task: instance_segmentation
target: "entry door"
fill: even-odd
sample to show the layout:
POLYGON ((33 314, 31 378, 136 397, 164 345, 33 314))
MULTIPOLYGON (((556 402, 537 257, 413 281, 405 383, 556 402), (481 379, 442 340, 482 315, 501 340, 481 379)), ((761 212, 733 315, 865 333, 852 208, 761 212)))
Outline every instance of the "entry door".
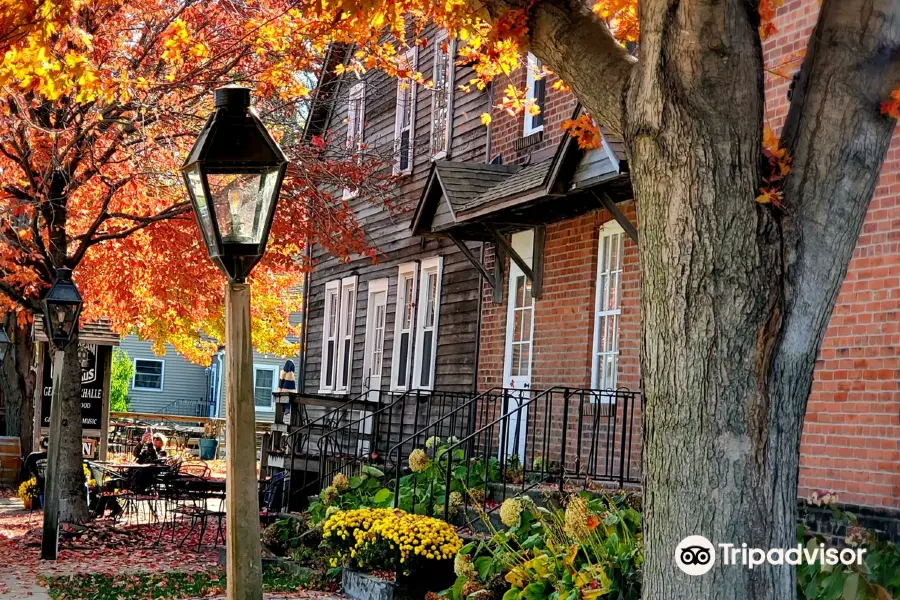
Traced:
MULTIPOLYGON (((534 300, 531 292, 532 284, 526 278, 521 269, 514 261, 510 260, 510 267, 504 374, 504 387, 512 389, 505 404, 509 418, 505 420, 502 437, 507 456, 516 455, 524 461, 527 419, 527 407, 516 410, 531 397, 531 374, 534 316, 534 300)), ((511 245, 527 265, 532 266, 534 231, 530 230, 512 235, 511 245)))
POLYGON ((378 392, 382 386, 383 357, 388 281, 387 279, 381 279, 370 282, 368 290, 365 348, 364 373, 364 387, 369 393, 369 400, 378 401, 378 392))

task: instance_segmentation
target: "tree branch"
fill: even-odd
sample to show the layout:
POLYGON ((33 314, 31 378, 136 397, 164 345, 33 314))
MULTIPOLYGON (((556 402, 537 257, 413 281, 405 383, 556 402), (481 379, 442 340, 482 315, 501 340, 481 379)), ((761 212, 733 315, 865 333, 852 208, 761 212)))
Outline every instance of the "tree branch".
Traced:
MULTIPOLYGON (((615 135, 621 137, 624 129, 624 101, 633 68, 637 61, 615 40, 604 22, 592 12, 589 5, 582 0, 543 0, 535 3, 530 12, 531 38, 531 51, 570 86, 594 119, 615 135)), ((524 2, 505 0, 487 0, 485 4, 494 19, 513 8, 524 8, 524 2)))

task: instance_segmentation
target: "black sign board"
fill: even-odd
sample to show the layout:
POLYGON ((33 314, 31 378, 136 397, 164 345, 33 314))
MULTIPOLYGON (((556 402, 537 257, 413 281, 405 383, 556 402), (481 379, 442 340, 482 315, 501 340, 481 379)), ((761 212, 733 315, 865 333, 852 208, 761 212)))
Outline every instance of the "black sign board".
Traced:
MULTIPOLYGON (((104 389, 108 384, 108 375, 105 371, 107 353, 111 352, 111 347, 93 344, 79 344, 78 357, 81 364, 82 402, 82 425, 84 430, 100 430, 102 426, 104 395, 104 389)), ((45 351, 41 413, 41 427, 47 429, 50 425, 50 411, 52 395, 52 358, 46 351, 46 344, 45 351)))

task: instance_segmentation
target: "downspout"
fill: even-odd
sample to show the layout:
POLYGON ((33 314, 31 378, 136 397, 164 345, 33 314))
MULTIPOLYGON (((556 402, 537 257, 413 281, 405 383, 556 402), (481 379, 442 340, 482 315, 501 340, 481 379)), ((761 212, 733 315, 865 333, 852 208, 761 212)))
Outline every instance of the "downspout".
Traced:
POLYGON ((307 346, 309 315, 309 294, 312 271, 309 267, 311 262, 311 244, 308 238, 305 240, 304 253, 305 264, 308 270, 304 275, 302 290, 301 327, 299 367, 299 373, 298 392, 304 395, 306 387, 306 372, 307 346))
MULTIPOLYGON (((474 369, 472 387, 473 396, 478 394, 478 382, 480 355, 480 338, 482 326, 482 315, 484 300, 484 289, 485 281, 483 276, 479 271, 478 280, 478 299, 474 361, 474 369)), ((486 142, 485 163, 491 163, 492 141, 492 124, 487 124, 486 142)), ((492 111, 493 99, 493 80, 488 85, 487 93, 488 99, 488 111, 492 111)), ((485 242, 481 242, 479 259, 484 265, 485 247, 485 242)))
MULTIPOLYGON (((474 361, 474 367, 472 387, 473 396, 478 394, 478 380, 479 370, 481 333, 482 325, 482 316, 485 280, 479 271, 478 280, 478 299, 474 361)), ((479 259, 483 264, 485 252, 485 242, 481 242, 479 259)))

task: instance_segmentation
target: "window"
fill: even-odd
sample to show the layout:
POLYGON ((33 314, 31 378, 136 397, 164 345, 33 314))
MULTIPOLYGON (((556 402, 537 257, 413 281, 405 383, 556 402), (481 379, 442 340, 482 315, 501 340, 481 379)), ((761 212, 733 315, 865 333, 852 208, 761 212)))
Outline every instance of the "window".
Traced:
POLYGON ((621 312, 621 299, 622 257, 624 233, 619 223, 612 221, 603 226, 600 230, 594 331, 594 345, 592 375, 592 387, 601 390, 614 389, 616 385, 619 333, 619 323, 621 312))
POLYGON ((155 359, 135 359, 134 364, 135 373, 132 384, 132 388, 136 390, 155 391, 163 391, 164 365, 164 361, 155 359))
POLYGON ((396 305, 394 338, 392 359, 391 390, 407 390, 410 386, 410 370, 413 342, 412 338, 415 319, 415 308, 417 281, 416 275, 417 267, 416 263, 407 263, 400 265, 398 271, 397 298, 396 305))
POLYGON ((414 47, 408 51, 400 61, 399 70, 408 72, 410 77, 398 79, 396 106, 394 141, 395 141, 395 156, 394 174, 403 174, 411 172, 413 163, 413 152, 415 117, 416 89, 412 76, 416 68, 416 52, 414 47))
POLYGON ((383 363, 383 353, 385 333, 386 311, 386 305, 388 289, 388 279, 380 279, 369 282, 368 287, 368 297, 366 313, 366 327, 364 373, 365 380, 364 385, 367 389, 381 389, 381 382, 383 363))
POLYGON ((337 379, 335 389, 337 391, 349 391, 352 374, 353 339, 355 332, 355 319, 357 278, 354 276, 341 279, 340 312, 338 327, 337 379))
POLYGON ((435 54, 433 78, 430 151, 433 158, 437 159, 446 157, 449 151, 451 136, 454 87, 455 56, 456 40, 448 40, 445 33, 435 41, 435 54))
POLYGON ((434 372, 436 355, 442 266, 442 257, 435 257, 422 262, 420 277, 417 323, 415 346, 414 375, 414 387, 425 389, 432 389, 434 382, 434 372))
POLYGON ((270 411, 274 411, 274 406, 273 391, 274 393, 277 379, 276 372, 276 367, 272 366, 254 366, 254 406, 257 410, 270 411))
POLYGON ((527 136, 543 130, 543 111, 545 103, 545 95, 546 85, 542 69, 542 64, 540 60, 532 54, 528 53, 526 66, 527 70, 526 87, 526 112, 524 116, 524 135, 527 136), (539 114, 534 115, 530 113, 528 109, 532 105, 537 106, 540 110, 539 114))
POLYGON ((325 297, 322 358, 320 378, 320 391, 330 391, 334 389, 335 369, 337 351, 339 308, 340 281, 336 280, 326 283, 325 297))
MULTIPOLYGON (((355 154, 358 164, 362 159, 361 155, 364 145, 365 109, 365 82, 359 81, 350 88, 348 101, 346 149, 349 154, 355 154)), ((357 195, 358 189, 345 189, 343 193, 344 199, 350 199, 357 195)))

